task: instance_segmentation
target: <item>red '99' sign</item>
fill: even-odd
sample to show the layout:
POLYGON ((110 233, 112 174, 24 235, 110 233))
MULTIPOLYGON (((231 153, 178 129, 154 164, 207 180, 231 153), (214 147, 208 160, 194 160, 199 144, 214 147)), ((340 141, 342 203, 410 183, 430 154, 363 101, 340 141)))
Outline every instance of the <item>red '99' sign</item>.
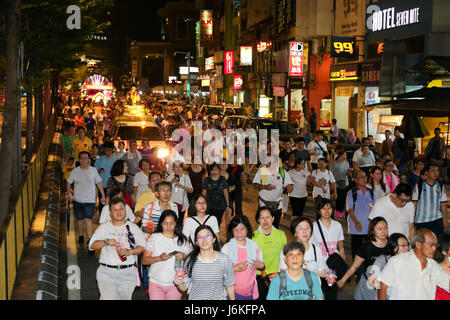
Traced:
POLYGON ((224 74, 233 74, 234 58, 234 51, 225 51, 224 54, 224 74))

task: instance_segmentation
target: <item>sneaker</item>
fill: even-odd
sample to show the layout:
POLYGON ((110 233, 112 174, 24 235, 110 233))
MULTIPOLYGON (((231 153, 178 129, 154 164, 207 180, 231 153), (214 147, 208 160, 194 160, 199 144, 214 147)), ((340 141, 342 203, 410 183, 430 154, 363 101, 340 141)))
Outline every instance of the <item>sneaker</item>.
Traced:
POLYGON ((82 243, 80 244, 84 243, 84 236, 80 235, 82 236, 79 236, 78 241, 78 243, 82 243))

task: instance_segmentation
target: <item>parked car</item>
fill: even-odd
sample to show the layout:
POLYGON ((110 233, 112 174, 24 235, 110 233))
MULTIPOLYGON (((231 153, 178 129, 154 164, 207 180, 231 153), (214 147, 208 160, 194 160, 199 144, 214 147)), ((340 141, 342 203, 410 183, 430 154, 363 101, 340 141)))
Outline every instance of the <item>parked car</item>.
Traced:
POLYGON ((266 130, 275 129, 279 129, 279 141, 288 141, 291 137, 295 139, 299 134, 298 130, 291 124, 286 121, 280 120, 276 120, 268 118, 252 118, 248 120, 252 128, 254 128, 258 133, 260 129, 268 129, 266 130))

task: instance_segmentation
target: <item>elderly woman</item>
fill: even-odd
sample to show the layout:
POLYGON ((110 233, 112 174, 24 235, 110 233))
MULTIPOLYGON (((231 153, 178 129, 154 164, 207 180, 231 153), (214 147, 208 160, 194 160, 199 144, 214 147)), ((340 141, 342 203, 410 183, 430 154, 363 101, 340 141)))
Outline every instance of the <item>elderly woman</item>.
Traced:
POLYGON ((350 128, 349 130, 348 128, 347 135, 348 143, 351 144, 360 144, 360 142, 359 138, 356 137, 354 130, 350 128))
POLYGON ((279 269, 279 256, 282 249, 287 242, 286 236, 284 232, 274 227, 273 224, 275 218, 273 213, 268 207, 260 207, 257 212, 255 218, 259 225, 258 229, 253 234, 252 240, 256 242, 261 249, 265 266, 265 270, 259 271, 257 276, 258 286, 260 296, 259 299, 265 299, 267 294, 268 289, 264 284, 264 280, 262 276, 266 274, 277 273, 279 269))

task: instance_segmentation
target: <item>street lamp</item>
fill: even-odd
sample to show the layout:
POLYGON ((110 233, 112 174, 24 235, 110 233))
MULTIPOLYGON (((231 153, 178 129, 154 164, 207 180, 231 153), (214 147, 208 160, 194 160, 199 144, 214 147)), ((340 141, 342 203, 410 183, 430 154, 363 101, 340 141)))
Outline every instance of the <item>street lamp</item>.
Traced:
POLYGON ((180 51, 174 51, 174 55, 178 54, 176 53, 187 55, 187 59, 188 77, 187 88, 187 92, 189 99, 189 104, 191 104, 191 100, 190 83, 190 66, 191 56, 190 51, 186 52, 180 51))

